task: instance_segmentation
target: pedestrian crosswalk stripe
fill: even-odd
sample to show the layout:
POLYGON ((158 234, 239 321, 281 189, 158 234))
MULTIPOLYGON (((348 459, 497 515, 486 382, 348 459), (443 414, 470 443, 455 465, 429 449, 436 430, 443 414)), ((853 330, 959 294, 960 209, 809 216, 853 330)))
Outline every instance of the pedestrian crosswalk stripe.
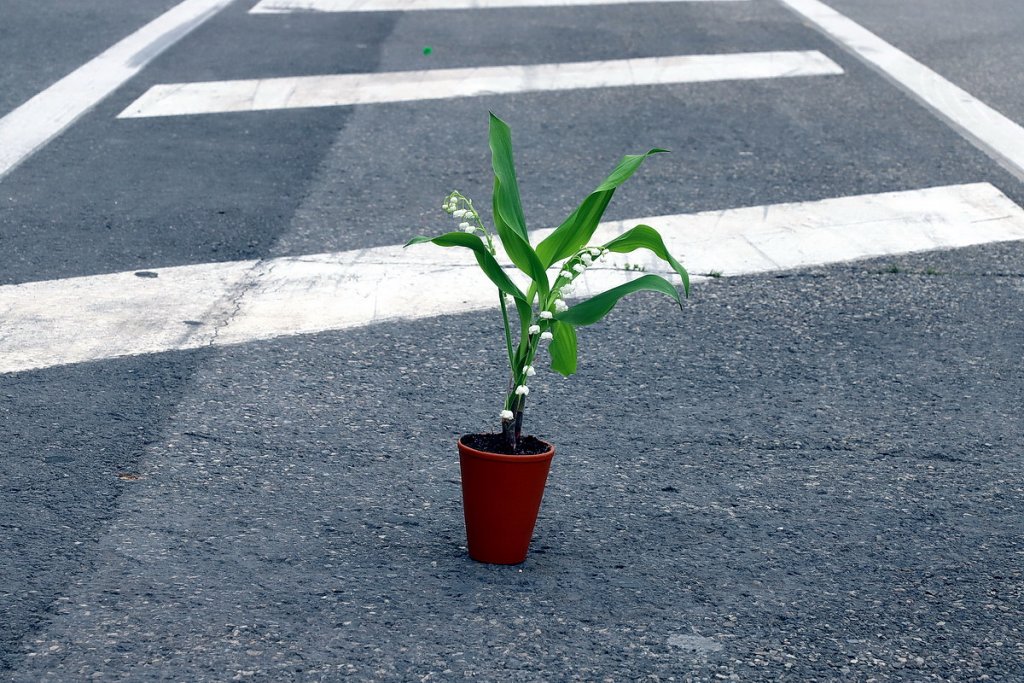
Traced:
MULTIPOLYGON (((106 358, 239 343, 298 334, 353 328, 389 321, 413 320, 496 307, 496 291, 463 250, 420 245, 406 249, 393 246, 270 260, 215 263, 156 269, 142 274, 128 272, 0 286, 0 317, 5 321, 0 340, 0 374, 106 358)), ((1024 239, 1024 211, 988 183, 979 183, 918 190, 603 223, 592 243, 599 244, 643 221, 661 230, 668 247, 693 274, 718 272, 727 277, 880 256, 1024 239)), ((584 275, 581 297, 637 276, 621 258, 603 261, 584 275)), ((630 253, 628 262, 649 272, 664 272, 661 260, 630 253)), ((534 243, 545 231, 532 234, 534 243)))
POLYGON ((142 69, 153 59, 231 2, 231 0, 185 0, 52 85, 0 119, 0 179, 48 143, 142 69))
POLYGON ((603 61, 355 74, 329 75, 155 85, 119 114, 120 118, 165 116, 351 105, 574 89, 673 84, 741 79, 757 79, 842 74, 842 68, 817 50, 676 56, 603 61))
POLYGON ((1018 178, 1024 181, 1024 128, 932 70, 843 15, 817 0, 779 0, 805 19, 909 93, 1018 178))
POLYGON ((249 12, 254 13, 329 12, 357 12, 476 9, 521 7, 545 7, 634 4, 693 2, 740 2, 746 0, 644 0, 640 3, 635 0, 261 0, 249 12))

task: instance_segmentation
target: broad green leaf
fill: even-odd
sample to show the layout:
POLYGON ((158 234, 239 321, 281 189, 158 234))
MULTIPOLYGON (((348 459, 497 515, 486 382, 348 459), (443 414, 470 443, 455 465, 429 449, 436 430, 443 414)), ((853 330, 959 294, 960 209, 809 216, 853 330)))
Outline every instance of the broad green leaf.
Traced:
POLYGON ((515 171, 512 151, 511 132, 507 124, 490 112, 489 141, 492 157, 492 164, 495 180, 493 199, 495 219, 517 233, 528 244, 528 238, 515 171))
POLYGON ((628 179, 648 157, 667 150, 655 148, 642 155, 626 155, 613 171, 572 213, 555 231, 539 243, 536 251, 545 268, 557 261, 571 256, 586 245, 596 228, 616 188, 628 179))
POLYGON ((657 275, 649 274, 637 279, 615 287, 571 307, 563 313, 555 314, 554 318, 562 322, 577 326, 589 325, 599 321, 614 307, 621 298, 631 293, 644 290, 662 292, 672 297, 681 307, 682 303, 675 287, 665 279, 657 275))
POLYGON ((536 288, 543 300, 547 298, 550 291, 550 285, 546 269, 529 243, 521 238, 513 231, 507 228, 502 228, 500 223, 496 219, 496 226, 503 248, 513 264, 529 277, 533 283, 532 287, 536 288))
POLYGON ((685 293, 688 297, 690 287, 688 273, 684 268, 668 251, 660 234, 652 227, 640 224, 603 245, 608 250, 619 253, 628 253, 640 248, 646 248, 663 260, 669 263, 676 272, 681 277, 685 293))
POLYGON ((567 377, 575 373, 577 369, 577 336, 573 326, 555 319, 552 324, 551 329, 553 337, 549 345, 549 351, 551 359, 551 369, 567 377))
POLYGON ((501 292, 509 294, 515 298, 518 304, 521 299, 525 304, 525 295, 511 280, 488 250, 482 239, 478 235, 462 232, 451 232, 433 238, 421 236, 414 237, 406 243, 404 247, 429 242, 444 247, 460 246, 473 250, 476 260, 485 274, 498 288, 501 292))
POLYGON ((492 197, 495 228, 506 252, 513 264, 533 280, 542 297, 546 298, 550 290, 546 269, 529 242, 519 196, 512 155, 510 130, 503 121, 491 114, 490 137, 494 175, 494 186, 492 197))

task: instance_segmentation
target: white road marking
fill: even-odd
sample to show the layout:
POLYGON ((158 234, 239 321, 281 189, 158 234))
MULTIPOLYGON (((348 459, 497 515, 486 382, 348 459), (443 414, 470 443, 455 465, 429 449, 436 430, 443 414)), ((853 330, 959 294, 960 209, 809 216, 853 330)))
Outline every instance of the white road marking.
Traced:
POLYGON ((1024 128, 914 59, 861 26, 818 0, 779 0, 816 26, 824 33, 909 93, 975 145, 994 158, 1015 176, 1024 181, 1024 128))
POLYGON ((120 118, 338 106, 529 92, 730 80, 842 74, 842 68, 817 51, 677 56, 589 62, 336 75, 155 85, 120 114, 120 118))
POLYGON ((111 93, 140 71, 154 58, 229 4, 233 0, 185 0, 52 85, 0 119, 0 179, 62 132, 111 93))
MULTIPOLYGON (((250 13, 329 12, 363 12, 474 9, 521 7, 550 7, 625 4, 637 4, 635 0, 262 0, 251 9, 250 13)), ((734 2, 746 0, 641 0, 640 4, 655 2, 734 2)))
MULTIPOLYGON (((155 277, 140 277, 130 272, 0 286, 0 374, 113 357, 240 343, 283 336, 360 327, 386 321, 414 320, 496 307, 496 292, 465 250, 419 245, 406 249, 396 246, 270 260, 206 264, 158 269, 155 277)), ((718 270, 727 277, 872 257, 1024 239, 1024 211, 987 182, 918 190, 603 223, 593 242, 601 243, 642 221, 661 229, 668 247, 694 275, 718 270)), ((627 263, 643 265, 648 272, 666 272, 661 262, 637 252, 615 257, 586 273, 582 295, 606 289, 638 275, 622 268, 627 263)), ((533 233, 534 243, 547 230, 533 233)))

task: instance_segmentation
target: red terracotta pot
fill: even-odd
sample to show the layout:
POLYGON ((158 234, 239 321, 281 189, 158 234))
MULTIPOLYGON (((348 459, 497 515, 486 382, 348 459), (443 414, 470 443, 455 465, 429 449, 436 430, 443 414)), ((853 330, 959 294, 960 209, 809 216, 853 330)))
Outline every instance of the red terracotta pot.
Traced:
POLYGON ((458 444, 460 459, 464 509, 469 555, 479 562, 498 564, 519 564, 525 560, 542 499, 550 465, 555 449, 550 443, 546 452, 535 455, 505 455, 480 451, 465 445, 461 438, 458 444))

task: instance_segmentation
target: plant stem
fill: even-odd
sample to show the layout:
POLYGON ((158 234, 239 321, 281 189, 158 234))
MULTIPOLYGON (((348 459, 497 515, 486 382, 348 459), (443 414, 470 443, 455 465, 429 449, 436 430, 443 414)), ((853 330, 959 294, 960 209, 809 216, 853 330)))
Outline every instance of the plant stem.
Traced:
POLYGON ((503 437, 510 450, 514 451, 516 447, 516 440, 514 427, 516 423, 516 419, 502 419, 502 431, 503 437))
MULTIPOLYGON (((502 419, 502 435, 511 450, 518 450, 522 437, 522 427, 526 396, 515 393, 515 389, 521 385, 526 385, 528 376, 525 370, 532 365, 539 348, 540 342, 539 335, 526 335, 521 341, 512 359, 513 363, 509 386, 504 404, 505 408, 513 413, 513 419, 502 419)), ((548 324, 543 320, 542 329, 547 329, 548 324)))
POLYGON ((515 413, 514 428, 514 438, 515 448, 518 449, 521 440, 521 436, 523 416, 523 412, 525 405, 525 396, 521 398, 518 407, 515 413))
POLYGON ((511 370, 514 374, 515 370, 514 363, 515 363, 507 308, 504 295, 500 290, 498 293, 502 315, 504 330, 506 345, 511 370))

